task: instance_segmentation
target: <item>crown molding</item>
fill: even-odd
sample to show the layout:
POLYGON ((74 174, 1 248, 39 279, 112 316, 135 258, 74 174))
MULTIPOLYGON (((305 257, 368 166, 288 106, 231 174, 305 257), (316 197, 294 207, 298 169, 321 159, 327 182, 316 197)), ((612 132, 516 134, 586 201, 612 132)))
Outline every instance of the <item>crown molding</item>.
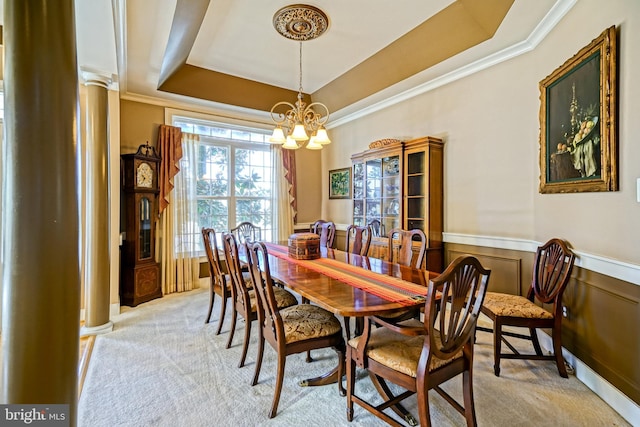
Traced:
MULTIPOLYGON (((528 52, 536 48, 539 44, 577 2, 579 0, 558 0, 541 21, 526 39, 486 57, 480 59, 400 93, 361 109, 355 112, 333 120, 325 128, 330 129, 345 124, 412 98, 471 75, 528 52)), ((334 115, 340 113, 335 111, 334 115)))

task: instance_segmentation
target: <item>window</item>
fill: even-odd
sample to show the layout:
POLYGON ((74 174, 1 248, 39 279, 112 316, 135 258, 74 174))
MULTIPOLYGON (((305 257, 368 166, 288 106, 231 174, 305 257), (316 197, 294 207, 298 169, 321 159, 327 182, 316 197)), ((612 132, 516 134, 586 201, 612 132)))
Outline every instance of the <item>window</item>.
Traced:
POLYGON ((200 142, 197 153, 196 165, 185 165, 186 168, 196 167, 196 194, 198 217, 198 230, 202 227, 211 227, 220 232, 229 230, 241 222, 248 221, 261 228, 261 240, 272 240, 274 226, 272 202, 272 189, 273 171, 270 147, 266 139, 271 135, 265 130, 236 127, 206 121, 174 116, 173 125, 181 128, 185 132, 200 134, 200 142))

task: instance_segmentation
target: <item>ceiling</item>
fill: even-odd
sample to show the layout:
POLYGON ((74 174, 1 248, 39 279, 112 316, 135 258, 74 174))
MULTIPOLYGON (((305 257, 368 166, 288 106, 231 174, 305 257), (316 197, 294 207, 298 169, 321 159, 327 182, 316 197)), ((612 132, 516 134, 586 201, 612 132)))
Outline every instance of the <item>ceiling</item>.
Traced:
MULTIPOLYGON (((299 80, 299 44, 276 33, 272 23, 273 14, 282 7, 294 3, 284 0, 75 0, 79 66, 82 70, 111 75, 123 98, 178 105, 197 105, 208 111, 232 111, 266 117, 271 105, 278 101, 295 101, 299 80)), ((318 38, 303 43, 303 87, 307 98, 327 104, 331 111, 331 122, 337 122, 425 90, 530 50, 550 31, 558 20, 575 4, 576 0, 364 0, 330 1, 314 0, 306 3, 323 10, 329 17, 329 29, 318 38)))

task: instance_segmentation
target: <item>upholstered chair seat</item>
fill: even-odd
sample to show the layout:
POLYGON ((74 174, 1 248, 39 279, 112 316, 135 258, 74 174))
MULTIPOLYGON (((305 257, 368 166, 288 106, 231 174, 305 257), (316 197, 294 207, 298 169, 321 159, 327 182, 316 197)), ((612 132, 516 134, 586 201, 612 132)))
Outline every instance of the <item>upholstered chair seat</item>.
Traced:
MULTIPOLYGON (((296 305, 298 302, 294 295, 290 292, 284 289, 280 288, 274 288, 274 292, 277 306, 283 308, 290 307, 296 305)), ((248 293, 250 300, 250 306, 251 312, 256 313, 258 307, 258 303, 254 289, 250 289, 248 293)))
MULTIPOLYGON (((287 344, 299 341, 330 336, 335 334, 341 331, 341 325, 337 318, 331 313, 322 308, 309 304, 303 304, 281 309, 280 312, 284 325, 285 341, 287 344)), ((274 292, 278 289, 274 287, 274 292)))
MULTIPOLYGON (((367 348, 367 358, 375 361, 394 370, 410 376, 416 379, 417 375, 418 364, 424 345, 425 335, 413 336, 408 336, 399 334, 387 328, 378 328, 371 333, 367 348)), ((450 359, 443 360, 434 355, 430 358, 429 371, 433 371, 450 363, 464 356, 461 350, 450 359)), ((416 319, 412 319, 407 321, 397 324, 403 327, 419 327, 424 326, 422 322, 416 319)), ((358 336, 348 341, 348 345, 356 349, 361 336, 358 336)), ((440 336, 439 331, 434 330, 434 334, 436 341, 440 341, 440 336)))
POLYGON ((499 316, 506 317, 553 319, 553 314, 539 306, 522 296, 491 292, 487 292, 484 303, 484 307, 499 316))

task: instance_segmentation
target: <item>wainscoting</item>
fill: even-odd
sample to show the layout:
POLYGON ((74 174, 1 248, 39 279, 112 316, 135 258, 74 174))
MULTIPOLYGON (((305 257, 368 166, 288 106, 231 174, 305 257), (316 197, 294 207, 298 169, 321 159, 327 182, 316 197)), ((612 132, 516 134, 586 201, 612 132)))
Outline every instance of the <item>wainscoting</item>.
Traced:
MULTIPOLYGON (((563 346, 568 352, 635 403, 636 411, 640 402, 640 285, 576 266, 563 299, 567 314, 563 322, 563 346)), ((534 250, 528 250, 526 244, 522 246, 524 250, 508 249, 448 242, 445 245, 445 262, 448 263, 461 254, 471 254, 477 257, 484 265, 492 270, 489 289, 493 291, 525 295, 530 285, 534 258, 534 250)))

